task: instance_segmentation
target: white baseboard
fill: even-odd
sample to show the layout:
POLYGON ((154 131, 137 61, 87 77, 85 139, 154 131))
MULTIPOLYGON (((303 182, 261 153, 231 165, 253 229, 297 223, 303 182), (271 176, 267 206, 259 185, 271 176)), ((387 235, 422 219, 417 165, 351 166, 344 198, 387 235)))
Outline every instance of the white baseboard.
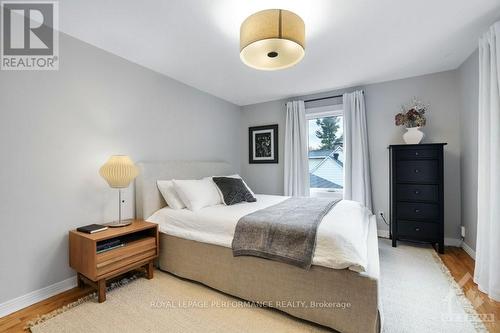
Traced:
POLYGON ((24 308, 41 301, 68 290, 73 288, 77 286, 76 276, 67 279, 56 283, 46 287, 31 292, 27 294, 5 302, 0 304, 0 318, 24 308))
POLYGON ((385 238, 389 238, 389 230, 378 229, 377 232, 378 237, 385 238))
POLYGON ((461 246, 464 251, 470 256, 474 259, 475 259, 476 255, 475 251, 468 245, 464 242, 462 242, 462 246, 461 246))

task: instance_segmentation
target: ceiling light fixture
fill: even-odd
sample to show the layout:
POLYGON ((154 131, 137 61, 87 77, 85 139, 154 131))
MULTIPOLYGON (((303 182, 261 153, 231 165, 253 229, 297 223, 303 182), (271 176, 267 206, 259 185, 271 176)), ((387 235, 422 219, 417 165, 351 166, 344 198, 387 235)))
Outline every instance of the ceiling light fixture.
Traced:
POLYGON ((303 20, 297 15, 291 11, 279 9, 268 9, 256 13, 250 16, 242 23, 240 31, 240 59, 247 65, 253 68, 261 70, 277 70, 290 67, 301 61, 305 53, 305 26, 303 20))

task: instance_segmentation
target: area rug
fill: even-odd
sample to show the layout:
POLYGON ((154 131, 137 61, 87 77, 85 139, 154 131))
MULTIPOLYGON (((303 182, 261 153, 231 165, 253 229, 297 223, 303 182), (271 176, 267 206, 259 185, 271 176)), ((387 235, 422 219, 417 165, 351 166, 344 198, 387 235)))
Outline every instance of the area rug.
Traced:
POLYGON ((400 242, 396 248, 391 247, 391 241, 387 239, 379 239, 379 246, 381 273, 381 291, 384 320, 383 332, 388 333, 421 332, 441 332, 446 333, 487 332, 486 328, 474 309, 437 254, 429 245, 422 245, 400 242))
MULTIPOLYGON (((177 278, 164 272, 156 271, 154 280, 137 279, 123 282, 113 287, 107 295, 107 301, 101 304, 97 303, 94 295, 81 300, 41 318, 33 323, 31 329, 32 333, 59 332, 237 332, 333 332, 326 328, 296 319, 279 311, 266 308, 262 308, 213 290, 200 284, 177 278)), ((381 279, 381 289, 383 313, 383 333, 424 332, 487 332, 476 313, 431 247, 400 244, 397 248, 392 248, 388 240, 380 239, 381 279)))

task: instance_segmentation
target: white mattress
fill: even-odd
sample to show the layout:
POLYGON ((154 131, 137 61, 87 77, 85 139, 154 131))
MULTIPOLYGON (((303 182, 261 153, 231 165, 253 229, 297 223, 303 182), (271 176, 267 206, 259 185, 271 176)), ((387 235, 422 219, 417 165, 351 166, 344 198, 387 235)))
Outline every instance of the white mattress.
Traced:
MULTIPOLYGON (((367 241, 370 222, 370 212, 360 204, 354 201, 342 200, 324 217, 318 228, 316 246, 313 258, 313 265, 336 269, 343 269, 347 268, 359 272, 365 272, 368 263, 367 254, 367 241)), ((204 208, 195 212, 186 209, 176 210, 166 207, 155 212, 147 221, 157 223, 161 232, 177 237, 231 248, 232 241, 236 225, 239 219, 245 215, 281 202, 288 198, 283 196, 257 195, 257 203, 243 203, 230 206, 218 205, 204 208)))

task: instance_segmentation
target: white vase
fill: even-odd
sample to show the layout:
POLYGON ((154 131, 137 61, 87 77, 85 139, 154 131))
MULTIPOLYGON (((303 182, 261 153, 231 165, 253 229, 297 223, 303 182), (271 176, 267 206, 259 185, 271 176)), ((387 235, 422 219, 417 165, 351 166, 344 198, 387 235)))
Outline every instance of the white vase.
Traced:
POLYGON ((424 137, 424 133, 420 131, 420 127, 414 127, 410 128, 406 128, 407 132, 403 134, 403 138, 406 144, 419 144, 422 140, 424 137))

